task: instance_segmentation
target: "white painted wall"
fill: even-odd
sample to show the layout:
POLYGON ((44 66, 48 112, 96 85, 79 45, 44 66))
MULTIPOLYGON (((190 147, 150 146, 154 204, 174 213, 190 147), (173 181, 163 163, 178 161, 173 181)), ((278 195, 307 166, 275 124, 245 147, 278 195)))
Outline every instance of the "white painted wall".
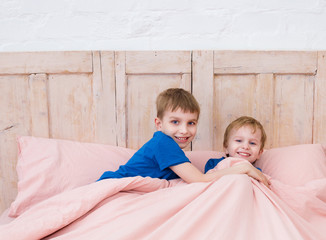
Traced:
POLYGON ((250 50, 326 50, 326 0, 117 0, 0 0, 0 51, 35 51, 80 50, 194 50, 198 49, 235 50, 245 49, 250 50))

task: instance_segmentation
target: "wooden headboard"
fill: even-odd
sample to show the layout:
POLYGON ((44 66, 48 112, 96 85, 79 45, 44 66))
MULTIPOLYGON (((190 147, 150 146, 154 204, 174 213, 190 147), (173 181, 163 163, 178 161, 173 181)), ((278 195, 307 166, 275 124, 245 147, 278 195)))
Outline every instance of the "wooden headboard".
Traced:
POLYGON ((154 130, 155 100, 158 93, 169 87, 182 87, 192 92, 202 107, 197 136, 192 145, 192 150, 222 150, 222 144, 224 129, 230 121, 241 115, 250 115, 261 121, 265 128, 268 138, 266 148, 307 143, 326 143, 326 65, 325 52, 311 51, 145 51, 134 51, 83 51, 81 52, 22 52, 0 53, 0 212, 9 206, 16 196, 17 190, 17 177, 16 173, 17 151, 16 136, 23 135, 75 140, 86 142, 104 143, 137 149, 152 136, 154 130))

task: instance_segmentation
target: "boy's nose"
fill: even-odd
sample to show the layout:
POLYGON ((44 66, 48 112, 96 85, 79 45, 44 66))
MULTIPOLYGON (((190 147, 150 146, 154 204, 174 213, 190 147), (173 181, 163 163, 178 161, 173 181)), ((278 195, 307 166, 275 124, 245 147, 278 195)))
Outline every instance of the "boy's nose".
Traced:
POLYGON ((180 124, 180 129, 178 130, 182 133, 187 133, 188 129, 187 125, 182 124, 181 126, 180 124))
POLYGON ((243 148, 245 149, 249 149, 249 143, 245 142, 243 144, 243 148))

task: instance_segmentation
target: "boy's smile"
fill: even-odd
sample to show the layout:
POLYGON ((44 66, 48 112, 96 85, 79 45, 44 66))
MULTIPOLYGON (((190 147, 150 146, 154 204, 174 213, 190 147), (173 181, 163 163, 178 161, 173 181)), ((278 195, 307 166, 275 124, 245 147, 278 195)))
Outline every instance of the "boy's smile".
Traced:
POLYGON ((167 110, 165 111, 162 119, 158 118, 155 119, 155 124, 158 131, 161 131, 167 135, 173 138, 178 145, 179 145, 181 149, 185 148, 194 138, 196 134, 197 129, 198 115, 197 113, 185 112, 179 108, 175 111, 167 110))

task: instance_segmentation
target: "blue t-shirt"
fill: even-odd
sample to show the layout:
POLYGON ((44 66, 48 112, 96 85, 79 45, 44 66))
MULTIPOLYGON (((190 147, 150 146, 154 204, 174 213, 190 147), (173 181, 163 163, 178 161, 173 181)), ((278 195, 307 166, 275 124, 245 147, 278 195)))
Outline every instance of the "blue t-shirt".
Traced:
POLYGON ((211 169, 212 169, 221 161, 225 159, 225 157, 223 157, 218 159, 214 158, 209 159, 205 165, 205 173, 211 169))
MULTIPOLYGON (((211 169, 212 169, 221 161, 225 159, 225 157, 221 157, 223 158, 215 159, 217 158, 212 158, 208 160, 205 166, 205 173, 211 169)), ((263 171, 260 168, 256 167, 258 170, 263 171)))
POLYGON ((118 178, 139 176, 157 178, 170 180, 171 179, 180 178, 168 167, 172 166, 187 162, 190 162, 186 156, 184 152, 174 140, 169 136, 160 131, 154 132, 153 138, 143 145, 129 160, 125 165, 120 166, 118 170, 114 172, 110 171, 107 171, 103 173, 99 180, 110 178, 118 178))

